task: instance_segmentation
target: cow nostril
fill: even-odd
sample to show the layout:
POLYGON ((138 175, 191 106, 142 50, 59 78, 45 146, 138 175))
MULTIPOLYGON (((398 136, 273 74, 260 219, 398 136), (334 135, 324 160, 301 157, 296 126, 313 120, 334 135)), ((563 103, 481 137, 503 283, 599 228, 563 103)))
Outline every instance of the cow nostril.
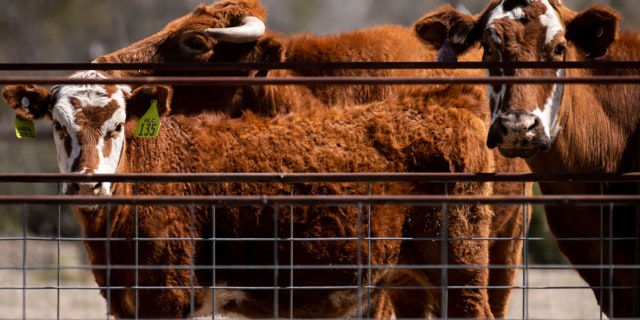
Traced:
POLYGON ((532 131, 534 130, 541 125, 540 120, 536 117, 533 122, 527 129, 527 131, 532 131))
POLYGON ((97 195, 100 191, 102 187, 102 183, 96 183, 93 189, 93 193, 97 195))
POLYGON ((74 193, 78 193, 80 190, 80 185, 77 183, 73 183, 70 185, 71 191, 73 191, 74 193))
POLYGON ((505 121, 500 121, 498 124, 500 132, 503 136, 505 136, 509 133, 509 129, 505 123, 503 122, 505 121))

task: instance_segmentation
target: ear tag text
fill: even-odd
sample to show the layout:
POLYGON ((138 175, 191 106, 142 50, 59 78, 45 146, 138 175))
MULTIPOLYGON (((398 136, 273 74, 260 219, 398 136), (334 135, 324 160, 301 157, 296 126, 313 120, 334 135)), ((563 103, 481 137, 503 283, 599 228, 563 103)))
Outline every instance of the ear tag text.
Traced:
POLYGON ((138 122, 135 133, 135 137, 149 138, 153 138, 157 137, 159 132, 160 126, 160 121, 159 114, 157 109, 157 105, 158 101, 154 99, 155 100, 151 100, 151 106, 138 122))
POLYGON ((27 120, 17 115, 16 115, 14 123, 16 135, 18 139, 36 139, 36 132, 34 122, 30 120, 27 120))

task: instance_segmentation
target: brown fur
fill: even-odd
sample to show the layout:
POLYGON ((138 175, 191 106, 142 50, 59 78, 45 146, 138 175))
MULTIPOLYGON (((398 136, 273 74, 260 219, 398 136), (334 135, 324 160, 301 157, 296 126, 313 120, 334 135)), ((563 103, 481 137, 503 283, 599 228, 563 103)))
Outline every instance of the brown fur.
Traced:
MULTIPOLYGON (((534 172, 622 173, 638 170, 640 116, 636 107, 640 97, 640 88, 631 84, 596 85, 566 85, 558 120, 562 129, 548 152, 540 152, 525 161, 534 172)), ((628 206, 613 206, 611 210, 597 207, 568 207, 546 206, 547 220, 561 250, 593 289, 596 298, 608 317, 638 317, 640 309, 634 307, 638 300, 633 289, 617 288, 611 290, 609 286, 632 287, 636 284, 634 269, 613 269, 603 278, 601 269, 580 266, 635 265, 638 261, 636 243, 637 208, 628 206), (597 239, 601 237, 627 240, 600 241, 596 240, 563 240, 581 238, 597 239)), ((566 61, 588 61, 592 58, 600 58, 606 61, 640 61, 640 33, 628 31, 617 32, 620 16, 608 7, 595 6, 583 12, 574 12, 556 2, 552 2, 566 26, 565 38, 569 41, 566 61)), ((482 35, 475 31, 483 29, 490 11, 500 1, 492 1, 484 12, 472 18, 446 8, 426 16, 415 25, 426 30, 432 25, 445 26, 438 35, 431 34, 424 40, 439 45, 433 38, 447 39, 456 38, 458 43, 466 43, 459 52, 472 48, 482 35), (461 20, 467 23, 462 29, 456 23, 461 20)), ((513 52, 519 61, 544 61, 546 52, 538 46, 544 37, 544 30, 526 29, 517 22, 498 24, 498 33, 507 39, 517 37, 526 41, 504 41, 513 47, 498 48, 506 53, 513 52)), ((636 184, 609 183, 602 185, 598 183, 539 183, 544 194, 636 194, 639 190, 636 184)), ((506 97, 512 110, 530 111, 532 105, 530 97, 536 97, 540 86, 524 85, 514 93, 506 97)), ((602 69, 569 69, 566 76, 575 77, 599 75, 638 75, 638 70, 602 69)), ((532 71, 520 70, 519 76, 541 75, 532 71)))
MULTIPOLYGON (((223 0, 208 6, 200 6, 193 12, 173 21, 156 34, 95 60, 104 63, 237 62, 408 62, 432 61, 435 52, 422 44, 410 28, 390 25, 376 27, 334 35, 318 36, 310 34, 297 34, 286 36, 269 30, 256 42, 244 44, 235 44, 223 42, 203 36, 203 31, 209 27, 236 26, 243 17, 253 15, 265 19, 265 10, 257 0, 223 0), (198 44, 204 48, 197 50, 190 49, 185 38, 198 44)), ((197 113, 203 110, 222 111, 236 118, 247 109, 257 114, 270 116, 320 105, 351 105, 384 100, 398 90, 410 86, 372 85, 331 85, 287 86, 278 86, 275 90, 289 92, 276 97, 264 97, 253 93, 257 90, 273 90, 255 86, 213 86, 204 84, 197 86, 174 86, 173 111, 179 113, 197 113)), ((191 75, 259 77, 324 76, 438 76, 438 71, 419 69, 387 69, 377 70, 341 69, 319 69, 310 68, 297 70, 273 70, 266 72, 255 70, 216 71, 212 70, 192 71, 139 71, 135 70, 114 72, 118 76, 156 75, 191 75)))
MULTIPOLYGON (((96 280, 111 303, 110 310, 117 317, 133 317, 134 290, 116 288, 132 286, 137 273, 138 286, 162 286, 168 289, 141 289, 137 291, 138 317, 182 317, 189 316, 192 291, 196 308, 201 307, 206 290, 181 287, 212 285, 212 242, 180 240, 186 238, 265 238, 265 241, 215 241, 216 285, 221 286, 253 286, 269 288, 275 283, 273 269, 224 269, 232 265, 273 266, 274 249, 273 236, 287 239, 292 225, 295 238, 362 237, 370 232, 372 237, 408 238, 404 241, 374 240, 369 242, 318 240, 288 242, 277 247, 278 266, 333 265, 332 269, 298 269, 293 274, 294 286, 357 285, 357 270, 339 267, 366 261, 374 266, 405 264, 431 266, 435 269, 402 269, 372 268, 363 279, 363 285, 416 287, 409 290, 387 289, 398 317, 423 317, 428 313, 440 317, 439 290, 419 288, 424 284, 440 284, 440 241, 408 239, 438 239, 441 234, 441 207, 372 206, 370 217, 352 207, 304 207, 280 208, 274 218, 274 207, 233 207, 221 205, 215 208, 215 224, 210 207, 161 207, 137 206, 137 228, 131 206, 94 209, 75 208, 88 239, 86 246, 92 266, 126 266, 112 269, 97 268, 93 270, 96 280), (202 266, 192 278, 190 268, 156 268, 133 270, 136 244, 139 265, 202 266), (177 240, 156 242, 156 238, 172 238, 177 240), (107 243, 101 240, 105 235, 114 240, 107 243), (274 236, 274 220, 278 223, 274 236)), ((461 101, 473 102, 477 108, 485 102, 471 95, 466 98, 440 94, 440 88, 412 92, 396 101, 349 108, 320 109, 267 119, 249 115, 237 120, 214 114, 195 116, 173 115, 163 119, 161 134, 157 139, 135 139, 131 136, 136 117, 132 115, 126 125, 127 141, 119 172, 411 172, 428 171, 451 172, 492 172, 494 164, 492 153, 484 146, 485 122, 467 110, 455 107, 461 101)), ((462 290, 449 289, 449 316, 487 318, 492 317, 486 288, 490 276, 486 266, 490 262, 487 240, 452 240, 447 243, 447 265, 481 266, 477 268, 454 268, 448 271, 448 285, 470 287, 462 290)), ((368 194, 368 185, 345 183, 301 184, 178 183, 169 185, 139 184, 135 187, 139 194, 259 195, 264 194, 368 194)), ((279 291, 279 316, 310 317, 343 317, 355 314, 355 295, 337 305, 326 290, 294 290, 295 312, 289 316, 289 290, 279 291)), ((488 205, 448 206, 448 236, 453 239, 486 238, 490 235, 492 212, 488 205)), ((371 185, 372 194, 492 194, 492 183, 452 183, 445 189, 438 183, 384 183, 371 185)), ((224 310, 252 317, 274 317, 273 290, 246 290, 246 301, 231 301, 224 310)), ((375 303, 381 292, 372 288, 372 313, 389 315, 389 311, 376 309, 385 303, 375 303)), ((135 107, 146 108, 149 101, 131 99, 128 106, 130 114, 142 114, 135 107)), ((278 286, 289 286, 289 270, 279 269, 278 286)), ((117 184, 115 194, 132 194, 131 184, 117 184)))
MULTIPOLYGON (((416 62, 434 60, 435 52, 422 44, 411 29, 395 26, 382 26, 335 35, 319 36, 308 34, 295 34, 288 37, 268 31, 255 45, 250 46, 203 40, 211 48, 201 55, 174 55, 184 49, 176 41, 176 35, 187 34, 187 30, 201 30, 214 21, 217 26, 232 25, 227 18, 221 20, 217 18, 218 12, 224 12, 246 1, 220 1, 206 8, 211 16, 190 14, 176 20, 155 35, 97 59, 96 62, 198 62, 203 61, 306 62, 357 61, 403 61, 416 62)), ((359 103, 384 100, 399 91, 410 90, 409 86, 373 86, 369 85, 299 86, 245 86, 241 88, 196 86, 192 87, 174 87, 174 105, 181 107, 173 112, 197 113, 203 110, 217 110, 234 117, 239 116, 246 110, 262 115, 272 116, 290 112, 337 105, 347 106, 359 103)), ((313 76, 421 76, 425 77, 471 75, 481 76, 482 72, 471 73, 445 70, 374 70, 302 69, 297 71, 281 70, 270 70, 266 77, 313 76)), ((498 207, 492 236, 509 238, 522 236, 524 223, 528 220, 528 215, 522 212, 522 208, 498 207)), ((520 263, 522 241, 498 240, 492 247, 492 262, 498 265, 515 266, 520 263)), ((491 286, 508 287, 514 285, 516 269, 506 268, 492 269, 491 286)), ((506 289, 491 290, 492 308, 495 316, 505 317, 510 290, 506 289)), ((499 162, 498 172, 527 172, 528 169, 522 160, 507 160, 497 155, 499 162)), ((247 1, 255 5, 232 11, 235 16, 255 15, 264 18, 256 1, 247 1)), ((500 183, 500 190, 506 194, 518 194, 522 192, 522 184, 500 183)), ((254 76, 260 74, 255 72, 225 72, 203 71, 196 74, 254 76)), ((489 121, 486 108, 475 108, 474 112, 489 121)), ((465 60, 478 59, 476 51, 460 59, 465 60)), ((459 103, 462 108, 469 108, 475 104, 459 103)), ((529 193, 532 187, 529 183, 525 188, 529 193)), ((156 71, 155 75, 167 75, 156 71)))

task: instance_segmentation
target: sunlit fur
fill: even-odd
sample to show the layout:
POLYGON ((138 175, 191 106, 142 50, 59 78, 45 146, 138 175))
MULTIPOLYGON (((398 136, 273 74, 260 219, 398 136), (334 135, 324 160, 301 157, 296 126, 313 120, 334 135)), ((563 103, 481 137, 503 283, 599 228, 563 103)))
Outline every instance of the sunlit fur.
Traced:
MULTIPOLYGON (((274 206, 240 207, 220 205, 213 207, 125 206, 74 209, 87 239, 138 239, 138 252, 129 240, 108 242, 109 252, 105 251, 106 243, 99 240, 85 241, 91 265, 100 266, 108 263, 126 267, 107 270, 101 267, 92 270, 104 296, 108 297, 110 312, 117 317, 188 317, 193 309, 199 316, 215 306, 215 314, 240 314, 247 317, 310 317, 319 318, 361 316, 371 310, 378 315, 376 299, 389 299, 398 318, 442 317, 441 291, 423 286, 442 286, 440 268, 442 248, 437 240, 442 234, 440 207, 372 206, 370 216, 354 207, 296 207, 274 213, 274 206), (370 268, 361 285, 394 287, 383 290, 294 290, 294 314, 289 314, 290 290, 279 291, 279 299, 275 300, 270 286, 288 287, 293 276, 295 286, 358 285, 358 271, 340 266, 357 265, 359 260, 378 266, 409 265, 431 265, 437 268, 370 268), (278 237, 314 238, 276 247, 279 267, 293 263, 297 266, 330 265, 335 268, 279 270, 276 278, 273 268, 249 268, 229 269, 224 266, 264 266, 274 264, 274 227, 278 237), (360 237, 366 235, 372 237, 416 239, 405 242, 391 240, 353 241, 316 240, 326 238, 360 237), (192 238, 212 238, 263 238, 267 241, 215 241, 215 261, 213 242, 183 240, 192 238), (144 265, 199 266, 192 275, 191 268, 125 268, 137 263, 144 265), (264 290, 239 289, 224 290, 224 286, 239 288, 247 286, 268 288, 264 290), (210 290, 200 288, 218 285, 213 304, 210 290), (176 288, 167 290, 143 289, 158 285, 176 288), (215 283, 210 265, 217 265, 215 283), (130 289, 136 279, 141 290, 130 289), (357 301, 368 302, 369 293, 373 299, 370 306, 357 301), (416 287, 409 290, 396 289, 406 285, 416 287), (197 289, 181 289, 194 285, 197 289), (175 240, 153 241, 158 238, 175 240)), ((439 85, 408 92, 389 102, 345 108, 318 109, 266 119, 249 114, 238 120, 224 115, 203 113, 197 116, 172 115, 164 117, 158 139, 139 139, 131 135, 137 118, 130 116, 148 108, 148 100, 136 99, 145 90, 135 90, 127 102, 126 143, 117 172, 424 172, 492 172, 498 158, 484 146, 487 119, 478 117, 476 112, 487 107, 484 92, 476 86, 439 85)), ((447 236, 458 241, 447 242, 447 264, 467 266, 448 270, 447 284, 461 289, 447 288, 448 316, 459 318, 493 318, 487 286, 494 274, 482 266, 505 259, 490 253, 490 246, 504 246, 512 241, 477 240, 494 235, 512 237, 492 231, 494 213, 488 205, 447 206, 447 236)), ((340 195, 345 194, 417 194, 492 195, 494 184, 461 182, 444 185, 436 183, 388 183, 371 185, 340 183, 283 185, 277 184, 209 183, 137 184, 134 192, 144 195, 233 195, 292 194, 340 195)), ((27 117, 40 114, 41 108, 23 109, 20 99, 28 94, 35 101, 46 100, 47 90, 25 86, 8 86, 3 93, 10 107, 27 117)), ((118 183, 113 186, 114 196, 134 193, 130 184, 118 183)), ((508 265, 519 262, 518 255, 512 257, 508 265)))

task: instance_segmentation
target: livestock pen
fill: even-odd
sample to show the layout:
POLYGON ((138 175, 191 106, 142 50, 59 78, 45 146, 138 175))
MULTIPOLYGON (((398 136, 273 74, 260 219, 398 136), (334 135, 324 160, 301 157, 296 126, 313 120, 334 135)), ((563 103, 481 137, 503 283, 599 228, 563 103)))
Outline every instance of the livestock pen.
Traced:
MULTIPOLYGON (((299 238, 294 236, 296 207, 347 207, 356 211, 360 221, 370 221, 372 208, 377 206, 428 207, 444 212, 453 207, 469 205, 522 206, 524 222, 532 206, 553 205, 568 208, 586 206, 601 208, 602 218, 616 206, 640 206, 640 196, 635 188, 629 195, 592 194, 559 196, 526 194, 525 182, 550 181, 593 182, 605 186, 611 183, 628 183, 634 189, 640 181, 640 173, 603 174, 459 173, 346 173, 273 173, 129 174, 83 176, 47 173, 0 173, 2 222, 12 220, 14 225, 0 229, 0 247, 5 256, 0 266, 0 319, 109 319, 107 304, 114 293, 123 290, 169 290, 184 289, 193 293, 197 290, 253 290, 272 294, 275 319, 283 298, 293 314, 296 308, 295 293, 317 290, 347 289, 358 292, 355 307, 358 318, 374 317, 365 311, 370 294, 378 289, 439 289, 437 300, 448 301, 449 290, 461 289, 450 284, 446 273, 442 272, 441 285, 427 284, 388 287, 372 283, 368 278, 374 269, 434 269, 444 271, 466 268, 496 270, 515 267, 518 271, 517 283, 513 286, 507 319, 601 319, 606 317, 594 298, 590 287, 577 276, 572 265, 560 262, 544 263, 535 260, 531 248, 546 243, 545 250, 552 250, 552 235, 523 233, 515 237, 478 238, 448 237, 446 214, 440 223, 441 233, 438 237, 379 238, 371 236, 368 223, 356 226, 366 236, 358 237, 299 238), (290 234, 282 234, 274 227, 273 237, 269 239, 274 252, 259 253, 277 255, 277 248, 303 242, 341 243, 365 251, 375 241, 424 241, 441 243, 440 263, 427 265, 376 265, 363 258, 355 264, 327 265, 296 265, 293 249, 288 264, 256 265, 217 265, 214 260, 210 266, 192 265, 148 265, 136 263, 147 253, 139 251, 141 242, 189 242, 193 251, 197 243, 208 243, 212 249, 224 243, 265 242, 264 238, 189 237, 84 238, 76 231, 66 232, 65 227, 78 228, 69 219, 68 207, 74 205, 128 206, 188 207, 192 224, 203 206, 215 214, 217 208, 268 207, 291 216, 290 234), (220 283, 204 287, 200 285, 144 287, 97 286, 90 271, 96 268, 106 270, 107 275, 120 269, 135 269, 136 273, 149 269, 207 272, 215 279, 217 273, 229 270, 269 270, 273 273, 272 286, 236 287, 220 283), (157 196, 140 195, 105 197, 72 196, 60 194, 60 184, 89 181, 130 183, 134 186, 145 184, 200 183, 211 185, 211 191, 221 184, 280 184, 291 190, 290 195, 270 194, 229 196, 212 193, 207 195, 157 196), (521 241, 524 247, 522 264, 515 266, 493 264, 479 265, 457 265, 448 262, 447 247, 455 241, 480 242, 521 241), (106 264, 97 266, 89 264, 82 247, 83 241, 105 241, 107 250, 119 243, 126 243, 134 249, 133 265, 106 264), (464 196, 447 194, 448 186, 460 182, 511 182, 521 185, 521 195, 464 196), (347 270, 357 275, 355 283, 349 286, 330 284, 316 286, 295 284, 295 272, 314 272, 328 269, 347 270), (300 195, 295 192, 299 185, 322 185, 329 183, 362 185, 368 193, 341 195, 300 195), (442 186, 443 193, 419 195, 375 194, 376 186, 387 183, 430 184, 442 186), (39 234, 29 227, 34 217, 42 217, 42 211, 53 224, 52 232, 39 234)), ((307 83, 329 85, 360 83, 372 85, 398 84, 407 85, 450 83, 538 82, 595 83, 640 83, 640 78, 631 77, 503 79, 488 78, 388 78, 342 77, 273 79, 206 77, 166 77, 114 79, 98 81, 109 83, 145 83, 190 84, 197 82, 282 85, 307 83)), ((461 68, 459 64, 434 63, 338 64, 323 67, 358 68, 461 68)), ((112 66, 65 64, 61 65, 5 65, 3 70, 71 70, 93 68, 140 68, 140 66, 120 65, 112 66)), ((79 81, 60 77, 4 77, 1 84, 24 83, 59 84, 79 81)), ((640 264, 618 265, 607 263, 612 258, 603 256, 601 264, 579 267, 599 270, 603 279, 609 278, 616 269, 638 270, 640 264)), ((256 69, 310 67, 306 65, 268 64, 221 65, 215 68, 245 68, 256 69)), ((562 239, 566 241, 598 240, 603 249, 620 240, 635 241, 639 238, 623 239, 610 236, 612 230, 602 230, 601 236, 594 239, 562 239)), ((487 68, 484 63, 465 63, 467 68, 487 68)), ((618 63, 614 67, 639 68, 635 63, 618 63)), ((640 278, 636 275, 633 297, 639 297, 637 290, 640 278)), ((523 63, 521 67, 541 67, 534 63, 523 63)), ((578 63, 569 63, 569 67, 587 67, 578 63)), ((191 68, 187 65, 171 65, 172 68, 191 68)), ((619 288, 615 284, 603 290, 619 288)), ((168 68, 161 65, 143 67, 168 68)), ((140 302, 135 298, 131 301, 136 305, 140 302)), ((442 313, 447 315, 445 302, 442 313)), ((480 289, 506 289, 486 287, 480 289)))

